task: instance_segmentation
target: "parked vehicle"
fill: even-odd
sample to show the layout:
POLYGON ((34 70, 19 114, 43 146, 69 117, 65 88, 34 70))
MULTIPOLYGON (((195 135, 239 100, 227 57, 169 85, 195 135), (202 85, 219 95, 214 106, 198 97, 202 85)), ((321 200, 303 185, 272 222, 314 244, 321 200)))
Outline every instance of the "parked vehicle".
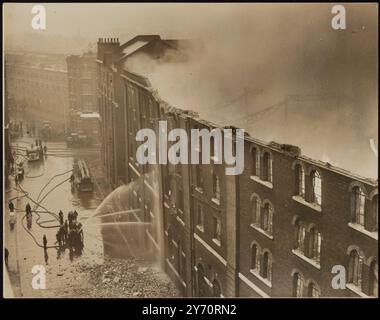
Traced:
POLYGON ((78 159, 74 164, 73 172, 74 178, 73 183, 77 190, 81 192, 92 192, 94 188, 94 183, 93 183, 89 169, 85 161, 81 159, 78 159))
POLYGON ((40 151, 37 147, 33 147, 26 150, 26 154, 27 156, 28 162, 31 162, 40 160, 40 151))

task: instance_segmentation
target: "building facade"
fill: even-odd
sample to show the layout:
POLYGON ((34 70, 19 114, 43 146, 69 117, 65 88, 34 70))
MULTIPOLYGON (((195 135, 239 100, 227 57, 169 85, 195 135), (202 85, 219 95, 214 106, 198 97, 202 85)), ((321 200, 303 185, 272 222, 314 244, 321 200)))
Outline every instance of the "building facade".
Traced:
POLYGON ((57 63, 48 64, 40 62, 43 58, 37 60, 29 59, 29 56, 16 58, 11 55, 7 55, 5 61, 5 66, 7 78, 8 99, 13 115, 19 115, 23 114, 24 118, 36 123, 43 123, 43 121, 49 121, 59 130, 65 130, 68 118, 68 89, 67 72, 61 64, 57 63))
MULTIPOLYGON (((329 164, 304 157, 297 146, 263 142, 246 135, 244 139, 244 172, 238 176, 225 175, 226 163, 215 164, 215 154, 210 154, 210 163, 197 165, 177 164, 138 164, 135 153, 140 144, 135 137, 141 128, 151 128, 158 137, 160 132, 159 120, 167 122, 167 131, 173 128, 183 128, 190 137, 190 129, 212 129, 218 127, 212 123, 201 119, 193 112, 172 107, 162 100, 151 86, 148 79, 127 69, 125 63, 119 63, 123 46, 115 39, 100 39, 98 43, 98 94, 101 125, 103 163, 108 180, 113 187, 133 184, 133 189, 126 197, 127 208, 136 210, 135 220, 146 222, 144 242, 185 296, 246 297, 369 297, 378 296, 378 208, 378 182, 358 176, 329 164)), ((157 145, 156 156, 161 151, 157 145)), ((189 154, 194 150, 189 146, 189 154)), ((197 152, 202 153, 202 147, 197 152)))
POLYGON ((67 64, 68 82, 69 92, 69 103, 70 109, 79 112, 98 112, 97 95, 97 75, 96 54, 91 52, 87 52, 81 55, 71 55, 66 58, 67 64))

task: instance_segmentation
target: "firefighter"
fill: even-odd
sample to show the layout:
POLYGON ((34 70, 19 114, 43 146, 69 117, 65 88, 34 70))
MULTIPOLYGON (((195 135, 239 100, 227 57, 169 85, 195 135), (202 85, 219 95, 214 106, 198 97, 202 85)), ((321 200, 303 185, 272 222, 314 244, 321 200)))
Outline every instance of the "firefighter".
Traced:
POLYGON ((81 252, 84 246, 84 236, 83 232, 82 225, 80 222, 78 225, 78 236, 80 251, 81 252))
POLYGON ((73 214, 73 218, 75 222, 77 222, 78 214, 76 210, 74 210, 73 214))
POLYGON ((43 243, 44 251, 48 250, 47 249, 47 240, 46 235, 43 235, 43 243))
POLYGON ((29 203, 28 202, 25 208, 26 214, 32 214, 32 212, 31 207, 29 203))
POLYGON ((59 229, 56 235, 57 242, 59 246, 59 249, 63 248, 62 247, 62 240, 60 232, 60 231, 59 229))
POLYGON ((65 220, 64 229, 64 234, 66 245, 68 241, 68 225, 67 220, 65 220))
POLYGON ((67 244, 66 243, 65 229, 63 224, 62 224, 59 229, 60 237, 63 245, 67 244))
POLYGON ((59 222, 61 226, 64 224, 64 220, 63 213, 60 209, 59 214, 59 222))
POLYGON ((14 205, 12 201, 10 201, 9 204, 9 208, 10 212, 13 212, 14 210, 14 205))
POLYGON ((73 215, 72 211, 69 211, 68 216, 68 225, 70 230, 72 229, 73 223, 73 215))

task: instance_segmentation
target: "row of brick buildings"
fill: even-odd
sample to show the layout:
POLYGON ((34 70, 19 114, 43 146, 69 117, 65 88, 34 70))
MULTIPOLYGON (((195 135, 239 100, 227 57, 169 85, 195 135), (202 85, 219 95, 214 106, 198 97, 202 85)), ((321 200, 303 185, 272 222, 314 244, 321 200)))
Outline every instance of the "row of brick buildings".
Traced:
POLYGON ((95 55, 90 53, 86 53, 82 55, 71 55, 66 57, 62 55, 18 54, 10 53, 5 55, 5 64, 8 90, 7 101, 10 111, 14 117, 20 117, 37 122, 49 121, 57 128, 64 130, 70 123, 70 118, 71 110, 80 111, 97 111, 97 99, 96 92, 97 88, 95 55))
POLYGON ((5 58, 5 62, 8 90, 8 104, 13 117, 24 117, 25 119, 37 121, 50 121, 55 125, 59 125, 62 130, 64 129, 64 122, 67 118, 68 114, 68 89, 67 72, 60 56, 50 61, 45 61, 45 56, 37 57, 28 54, 22 55, 7 54, 5 58))
POLYGON ((378 295, 378 263, 377 259, 378 233, 378 182, 358 176, 329 164, 304 157, 296 146, 262 142, 246 135, 245 139, 244 172, 237 176, 225 175, 225 164, 211 164, 189 165, 140 165, 136 159, 136 134, 139 129, 151 128, 158 134, 158 120, 168 121, 168 129, 183 128, 189 133, 191 129, 216 128, 213 123, 201 119, 193 112, 172 107, 160 98, 145 76, 137 74, 126 68, 128 57, 142 54, 154 60, 163 59, 167 50, 180 50, 177 42, 163 40, 158 36, 139 36, 121 45, 117 39, 98 39, 98 94, 102 141, 102 160, 109 183, 114 187, 133 182, 133 189, 128 195, 128 208, 140 210, 134 220, 152 223, 145 229, 145 240, 153 255, 159 258, 162 266, 185 296, 248 297, 369 297, 378 295), (334 266, 343 266, 346 273, 343 278, 347 283, 342 289, 333 289, 334 266))

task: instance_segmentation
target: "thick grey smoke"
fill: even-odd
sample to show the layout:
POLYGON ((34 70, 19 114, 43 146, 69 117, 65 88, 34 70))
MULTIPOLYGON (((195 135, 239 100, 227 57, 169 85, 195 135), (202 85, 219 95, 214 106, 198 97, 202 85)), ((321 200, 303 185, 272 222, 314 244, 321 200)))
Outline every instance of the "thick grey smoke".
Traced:
POLYGON ((143 57, 128 62, 131 69, 148 75, 154 87, 158 88, 160 96, 175 106, 198 111, 201 116, 220 123, 244 126, 253 136, 264 140, 299 145, 304 154, 368 177, 377 177, 377 159, 370 147, 369 139, 373 138, 377 146, 377 104, 377 7, 373 5, 345 5, 347 12, 347 30, 335 30, 331 29, 331 4, 288 5, 267 6, 253 5, 242 12, 238 26, 220 25, 220 31, 202 34, 194 34, 195 47, 190 52, 190 60, 186 63, 153 63, 143 57), (283 101, 288 95, 300 95, 299 100, 289 99, 286 104, 287 117, 283 105, 254 121, 247 123, 238 119, 283 101))
MULTIPOLYGON (((331 28, 331 4, 162 4, 73 4, 47 4, 48 28, 42 33, 30 29, 31 4, 9 4, 5 6, 4 22, 5 47, 36 51, 45 51, 66 53, 86 46, 100 37, 119 37, 123 40, 139 34, 160 34, 163 38, 192 39, 196 42, 187 63, 163 63, 153 64, 143 57, 138 61, 134 59, 128 63, 132 69, 148 75, 154 87, 158 88, 162 98, 179 107, 198 111, 202 117, 221 123, 242 126, 254 136, 267 141, 271 140, 299 145, 303 153, 317 159, 325 160, 364 176, 377 177, 377 159, 370 148, 369 138, 373 138, 377 147, 378 114, 377 69, 378 26, 377 4, 343 4, 347 12, 347 30, 336 31, 331 28), (283 105, 251 123, 244 123, 238 119, 277 103, 283 102, 287 95, 317 95, 314 101, 288 101, 286 118, 283 105), (20 33, 27 33, 23 38, 20 33)), ((172 52, 166 57, 171 62, 172 52)))

